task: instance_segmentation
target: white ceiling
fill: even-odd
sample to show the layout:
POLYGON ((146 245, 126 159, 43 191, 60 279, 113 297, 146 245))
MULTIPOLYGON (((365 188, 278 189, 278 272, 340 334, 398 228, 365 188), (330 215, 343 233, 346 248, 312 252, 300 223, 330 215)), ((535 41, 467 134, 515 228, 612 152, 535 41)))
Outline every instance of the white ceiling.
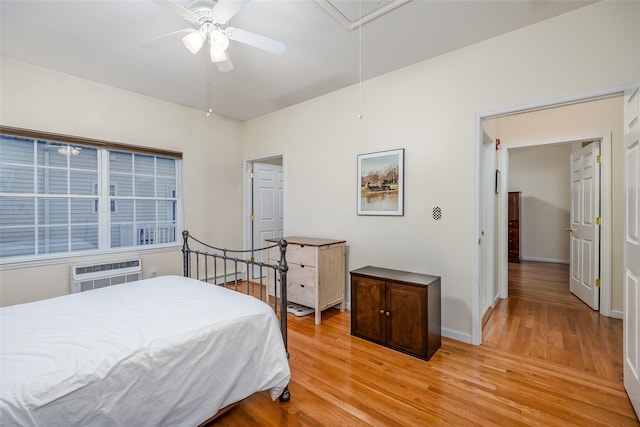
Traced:
MULTIPOLYGON (((388 0, 310 0, 252 0, 231 19, 232 26, 284 41, 287 45, 287 53, 278 56, 232 41, 228 51, 236 68, 231 73, 220 73, 210 62, 205 48, 194 56, 178 40, 157 49, 144 48, 140 43, 162 34, 187 28, 191 24, 164 7, 149 0, 18 1, 0 0, 0 55, 9 57, 164 100, 206 111, 208 104, 208 78, 212 81, 211 104, 216 114, 240 120, 247 120, 359 82, 359 42, 361 38, 363 80, 403 67, 590 4, 595 0, 432 0, 399 1, 398 7, 350 31, 349 24, 357 23, 359 10, 365 15, 390 6, 388 0), (332 5, 341 11, 342 19, 327 11, 332 5)), ((189 1, 176 1, 188 8, 189 1)))

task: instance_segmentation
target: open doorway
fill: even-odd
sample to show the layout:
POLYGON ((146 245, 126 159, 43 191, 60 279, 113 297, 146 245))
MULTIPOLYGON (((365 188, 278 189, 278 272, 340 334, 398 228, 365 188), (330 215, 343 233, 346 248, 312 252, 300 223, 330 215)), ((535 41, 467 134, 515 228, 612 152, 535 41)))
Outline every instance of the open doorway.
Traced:
MULTIPOLYGON (((599 310, 602 315, 612 316, 611 301, 611 224, 611 134, 563 139, 514 143, 504 149, 500 156, 501 169, 505 178, 503 185, 506 190, 502 192, 499 202, 501 215, 499 221, 498 233, 502 236, 508 236, 508 204, 507 197, 509 190, 529 189, 527 197, 521 198, 526 205, 520 209, 525 217, 521 222, 521 227, 528 227, 528 239, 531 240, 533 236, 540 241, 530 246, 530 250, 522 254, 524 260, 571 264, 571 257, 569 248, 570 236, 567 230, 570 226, 569 214, 571 209, 569 181, 570 165, 570 157, 572 150, 590 141, 598 141, 600 146, 600 184, 599 188, 600 200, 600 224, 599 255, 595 261, 597 265, 597 277, 593 276, 593 282, 598 279, 600 288, 599 310), (527 163, 531 163, 524 174, 514 183, 509 183, 509 177, 518 176, 510 172, 511 168, 527 163), (543 197, 536 199, 534 187, 539 191, 549 188, 548 193, 554 193, 554 197, 559 199, 556 207, 543 197), (563 181, 555 183, 559 187, 551 190, 549 182, 533 182, 537 174, 545 174, 563 181), (548 161, 538 169, 538 164, 549 155, 564 156, 554 162, 548 161), (551 250, 536 253, 536 247, 540 248, 546 244, 555 246, 551 250), (551 166, 559 169, 564 161, 564 171, 556 171, 544 170, 551 166), (561 205, 569 208, 564 213, 561 205), (566 191, 557 191, 563 186, 566 191)), ((508 298, 508 237, 502 242, 498 253, 500 298, 508 298)), ((613 316, 621 318, 621 313, 613 316)), ((576 264, 573 268, 581 268, 576 264)))
POLYGON ((599 286, 601 269, 600 244, 600 199, 601 187, 599 155, 601 140, 588 140, 584 141, 563 142, 507 149, 508 165, 505 175, 509 192, 507 223, 508 262, 538 262, 556 264, 569 265, 567 281, 570 292, 594 310, 599 310, 599 286), (514 211, 520 211, 519 218, 511 218, 514 211))
MULTIPOLYGON (((486 180, 487 176, 498 177, 495 189, 482 185, 479 194, 485 205, 490 205, 490 200, 496 200, 493 228, 495 247, 486 254, 487 258, 483 261, 482 251, 487 249, 480 244, 478 262, 495 267, 494 282, 484 283, 480 279, 480 287, 474 297, 472 328, 472 342, 478 344, 482 342, 482 311, 486 293, 484 286, 489 286, 489 292, 494 291, 498 299, 508 297, 507 213, 509 155, 513 150, 597 140, 601 142, 601 225, 600 278, 601 298, 600 313, 611 317, 622 318, 622 290, 612 287, 616 277, 612 254, 612 223, 624 214, 622 206, 612 206, 612 191, 617 191, 611 183, 623 180, 621 170, 612 168, 612 147, 620 148, 621 140, 622 106, 621 95, 615 95, 577 103, 485 117, 480 120, 479 134, 485 139, 483 132, 500 141, 500 149, 496 150, 495 167, 494 171, 482 166, 486 163, 481 154, 483 150, 479 143, 478 158, 481 181, 486 180)), ((482 232, 482 211, 478 222, 480 235, 482 232)), ((477 270, 482 277, 482 266, 477 270)), ((483 204, 479 202, 478 206, 482 208, 483 204)), ((568 168, 569 161, 567 157, 566 162, 568 168)), ((491 225, 491 220, 485 222, 491 225)))

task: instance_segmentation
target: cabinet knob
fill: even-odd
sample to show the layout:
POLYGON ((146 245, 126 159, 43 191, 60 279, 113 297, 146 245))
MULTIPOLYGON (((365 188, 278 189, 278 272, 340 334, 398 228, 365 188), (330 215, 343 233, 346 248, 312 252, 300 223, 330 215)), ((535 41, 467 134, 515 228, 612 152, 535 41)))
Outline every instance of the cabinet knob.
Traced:
POLYGON ((385 315, 388 317, 390 316, 390 312, 388 311, 384 313, 386 314, 385 315))
POLYGON ((380 309, 379 312, 380 315, 382 315, 386 312, 382 309, 380 309))

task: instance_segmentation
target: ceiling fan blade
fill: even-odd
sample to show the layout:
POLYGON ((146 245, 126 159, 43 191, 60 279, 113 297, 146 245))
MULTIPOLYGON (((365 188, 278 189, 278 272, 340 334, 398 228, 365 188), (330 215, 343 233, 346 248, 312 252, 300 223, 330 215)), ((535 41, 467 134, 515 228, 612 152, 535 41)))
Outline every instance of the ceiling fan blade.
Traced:
POLYGON ((233 70, 234 68, 233 64, 231 60, 228 52, 226 52, 227 59, 225 60, 226 61, 216 62, 217 67, 220 72, 229 72, 233 70))
POLYGON ((212 10, 213 15, 224 21, 219 23, 223 24, 229 21, 241 8, 247 4, 251 0, 218 0, 212 10))
POLYGON ((170 10, 186 19, 190 20, 194 20, 194 16, 191 11, 176 3, 172 1, 168 0, 151 0, 154 2, 170 10))
POLYGON ((225 31, 228 38, 266 51, 271 53, 280 55, 286 52, 286 44, 280 41, 273 39, 247 31, 231 27, 228 27, 225 31))
POLYGON ((198 30, 191 28, 187 28, 189 29, 184 29, 162 35, 142 42, 142 46, 148 48, 156 48, 162 46, 167 43, 172 41, 181 39, 188 34, 189 34, 198 30))

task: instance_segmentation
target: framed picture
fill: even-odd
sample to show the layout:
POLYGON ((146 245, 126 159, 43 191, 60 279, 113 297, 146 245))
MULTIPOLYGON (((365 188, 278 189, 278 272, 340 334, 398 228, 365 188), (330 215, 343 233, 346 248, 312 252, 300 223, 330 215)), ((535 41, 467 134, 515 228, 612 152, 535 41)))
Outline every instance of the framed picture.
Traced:
POLYGON ((357 155, 357 186, 358 190, 357 203, 357 215, 380 215, 403 216, 403 199, 404 185, 403 181, 404 169, 404 149, 394 150, 357 155))

